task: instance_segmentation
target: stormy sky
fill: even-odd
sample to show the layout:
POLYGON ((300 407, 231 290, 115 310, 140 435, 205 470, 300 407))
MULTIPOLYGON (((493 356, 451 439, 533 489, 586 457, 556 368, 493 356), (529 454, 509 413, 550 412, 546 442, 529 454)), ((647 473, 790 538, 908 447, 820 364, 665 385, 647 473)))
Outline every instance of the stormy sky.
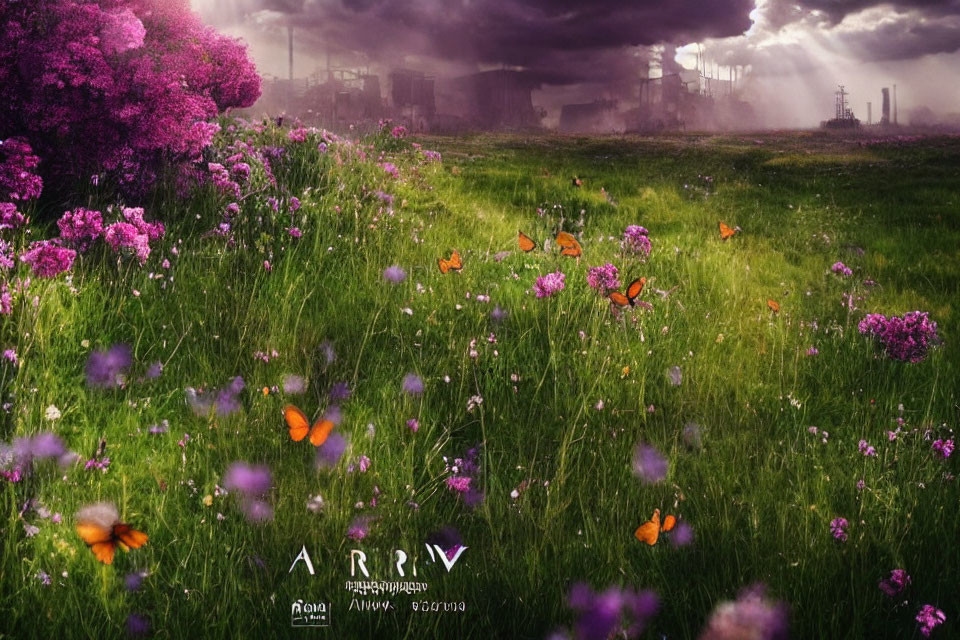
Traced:
POLYGON ((304 76, 325 65, 328 52, 335 66, 364 65, 383 70, 402 65, 444 76, 500 67, 523 70, 543 86, 533 99, 549 109, 559 102, 611 97, 629 100, 655 46, 679 47, 676 60, 691 69, 697 63, 693 51, 700 48, 726 79, 730 63, 748 68, 743 94, 760 107, 766 126, 810 126, 831 115, 834 85, 844 83, 852 93, 851 103, 857 116, 866 119, 866 100, 874 102, 874 117, 878 118, 881 87, 897 83, 901 121, 915 107, 925 105, 938 112, 960 112, 960 0, 683 0, 192 0, 195 9, 212 25, 248 40, 262 73, 287 76, 285 24, 292 23, 296 30, 296 75, 304 76))

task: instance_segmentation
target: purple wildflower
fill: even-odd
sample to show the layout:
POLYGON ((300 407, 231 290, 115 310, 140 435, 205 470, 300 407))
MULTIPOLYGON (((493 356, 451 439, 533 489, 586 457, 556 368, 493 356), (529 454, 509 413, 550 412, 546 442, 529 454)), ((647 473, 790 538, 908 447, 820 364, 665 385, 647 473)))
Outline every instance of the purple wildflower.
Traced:
POLYGON ((146 571, 135 572, 127 574, 124 579, 124 585, 127 591, 133 592, 139 590, 142 585, 143 581, 148 575, 146 571))
POLYGON ((537 298, 549 297, 565 288, 565 274, 559 271, 537 278, 534 286, 534 290, 537 298))
POLYGON ((60 437, 51 432, 43 432, 33 436, 30 440, 30 453, 31 457, 39 459, 46 458, 58 458, 66 452, 66 447, 60 437))
POLYGON ((810 357, 815 356, 819 354, 819 352, 817 348, 813 346, 811 346, 806 352, 806 356, 810 357))
POLYGON ((885 593, 888 597, 894 597, 901 593, 912 580, 905 570, 901 569, 893 569, 888 578, 880 580, 878 584, 879 589, 885 593))
POLYGON ((590 587, 582 582, 572 585, 568 598, 569 606, 580 613, 575 626, 577 638, 584 640, 605 640, 621 628, 626 638, 636 638, 642 634, 649 621, 658 611, 660 604, 658 596, 652 591, 635 592, 629 589, 623 590, 614 586, 601 593, 594 593, 590 587))
POLYGON ((471 487, 472 478, 468 476, 456 475, 454 476, 449 476, 446 481, 449 490, 458 493, 466 493, 471 487))
POLYGON ((888 356, 897 360, 914 363, 924 360, 930 347, 939 343, 936 323, 930 320, 927 312, 914 311, 906 313, 903 317, 892 316, 887 318, 881 314, 868 314, 858 325, 859 332, 864 335, 872 336, 880 345, 888 356))
POLYGON ((117 344, 106 351, 95 351, 89 356, 86 367, 87 384, 92 387, 109 388, 121 385, 123 381, 123 374, 130 366, 132 362, 132 353, 130 347, 124 344, 117 344))
POLYGON ((416 433, 419 429, 419 422, 416 418, 412 418, 407 420, 406 425, 412 432, 416 433))
POLYGON ((76 251, 59 246, 56 239, 52 241, 39 241, 31 243, 29 250, 20 256, 20 260, 30 265, 34 275, 38 277, 51 278, 70 270, 76 257, 76 251))
POLYGON ((351 391, 348 384, 345 382, 338 382, 333 384, 329 393, 329 397, 332 402, 339 402, 348 399, 351 395, 351 391))
POLYGON ((161 361, 156 361, 149 366, 144 375, 144 378, 148 380, 153 380, 159 378, 162 373, 163 369, 163 365, 161 361))
POLYGON ((842 542, 846 542, 848 538, 848 534, 846 530, 849 524, 845 518, 837 517, 830 522, 830 529, 831 533, 835 540, 842 542))
POLYGON ((359 541, 365 538, 369 535, 369 525, 372 520, 372 516, 358 516, 353 520, 348 529, 347 533, 347 537, 354 541, 359 541))
POLYGON ((264 494, 270 489, 272 482, 271 474, 268 467, 261 465, 249 465, 241 460, 230 465, 224 476, 224 487, 229 490, 239 492, 249 496, 255 496, 264 494))
POLYGON ((0 148, 0 199, 21 200, 29 200, 39 197, 42 191, 43 181, 34 171, 39 164, 39 157, 34 154, 30 145, 23 138, 9 138, 2 141, 0 148))
POLYGON ((648 230, 641 226, 635 225, 630 225, 625 229, 621 243, 621 249, 627 252, 642 256, 644 258, 648 257, 651 251, 651 243, 648 236, 648 230))
POLYGON ((831 266, 831 271, 836 274, 844 277, 852 275, 853 271, 842 262, 838 261, 831 266))
POLYGON ((424 391, 424 384, 422 379, 415 374, 409 373, 404 378, 402 382, 402 388, 403 392, 409 395, 414 396, 421 395, 424 391))
POLYGON ((688 546, 694 542, 694 534, 693 527, 685 521, 681 520, 677 524, 670 537, 671 544, 676 548, 688 546))
POLYGON ((370 458, 365 455, 358 456, 355 461, 349 465, 347 470, 350 474, 355 470, 359 470, 360 473, 365 473, 369 469, 372 464, 370 458))
POLYGON ((383 275, 384 279, 394 284, 398 284, 402 282, 407 278, 407 272, 397 265, 393 265, 384 270, 383 275))
POLYGON ((15 203, 0 202, 0 230, 7 229, 16 229, 26 224, 26 218, 17 209, 15 203))
POLYGON ((783 603, 769 601, 765 596, 765 588, 761 585, 756 585, 741 592, 735 602, 722 602, 716 606, 699 640, 739 640, 747 638, 754 640, 785 640, 788 636, 788 609, 783 603))
POLYGON ((399 171, 397 167, 393 163, 389 162, 382 162, 377 165, 386 173, 395 179, 399 179, 399 171))
POLYGON ((273 507, 268 503, 262 500, 256 499, 244 499, 241 504, 241 508, 248 521, 258 524, 272 520, 274 516, 273 507))
POLYGON ((652 484, 660 482, 666 477, 668 469, 668 462, 657 449, 652 446, 644 444, 639 444, 635 450, 633 461, 633 471, 641 480, 644 484, 652 484))
POLYGON ((490 317, 494 322, 499 323, 503 322, 506 318, 508 316, 508 312, 502 308, 497 304, 490 313, 490 317))
POLYGON ((921 632, 925 637, 929 637, 934 628, 945 622, 946 618, 945 613, 929 604, 925 604, 919 611, 915 619, 921 626, 921 632))
POLYGON ((944 458, 949 458, 954 449, 954 441, 952 438, 947 440, 939 439, 932 443, 932 450, 944 458))
POLYGON ((283 391, 288 394, 295 395, 304 393, 306 386, 306 382, 303 377, 295 375, 287 375, 283 381, 283 391))
POLYGON ((616 290, 620 288, 621 284, 618 277, 618 268, 609 262, 603 266, 591 267, 588 272, 587 281, 590 287, 604 294, 611 290, 616 290))
POLYGON ((316 448, 316 466, 319 468, 332 468, 337 464, 343 455, 347 447, 347 442, 343 435, 337 432, 333 432, 328 437, 324 444, 316 448))
POLYGON ((875 457, 877 454, 876 449, 865 440, 861 439, 858 444, 858 451, 862 454, 867 457, 875 457))
POLYGON ((82 208, 77 208, 72 211, 66 211, 57 223, 60 230, 60 235, 65 243, 76 248, 80 252, 87 251, 94 241, 102 236, 104 232, 102 216, 101 212, 82 208))
POLYGON ((126 629, 128 634, 132 636, 142 636, 148 634, 150 630, 150 624, 148 619, 139 614, 132 613, 127 617, 126 624, 126 629))
POLYGON ((289 141, 294 142, 301 143, 305 141, 310 132, 307 128, 301 127, 295 128, 297 129, 292 129, 288 132, 287 137, 289 141))

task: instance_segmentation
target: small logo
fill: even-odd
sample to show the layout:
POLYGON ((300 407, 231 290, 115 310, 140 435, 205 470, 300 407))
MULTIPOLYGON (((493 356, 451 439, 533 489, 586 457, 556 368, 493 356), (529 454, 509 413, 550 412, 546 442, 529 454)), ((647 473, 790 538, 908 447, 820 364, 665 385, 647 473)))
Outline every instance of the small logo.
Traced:
POLYGON ((313 603, 305 602, 300 598, 291 605, 291 627, 325 627, 330 626, 330 604, 321 602, 313 603))

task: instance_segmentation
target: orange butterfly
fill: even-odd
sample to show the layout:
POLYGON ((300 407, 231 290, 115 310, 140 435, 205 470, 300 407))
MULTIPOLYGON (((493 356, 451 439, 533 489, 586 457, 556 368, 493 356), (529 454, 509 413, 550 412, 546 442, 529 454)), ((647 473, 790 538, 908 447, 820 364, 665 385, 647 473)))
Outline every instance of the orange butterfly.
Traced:
POLYGON ((454 250, 449 260, 439 258, 437 262, 441 273, 446 274, 451 270, 458 271, 462 270, 462 261, 460 255, 457 251, 454 250))
POLYGON ((719 222, 719 229, 722 240, 726 240, 735 235, 741 229, 738 227, 732 228, 722 222, 719 222))
POLYGON ((613 292, 608 295, 611 302, 621 307, 630 306, 635 306, 635 299, 639 296, 643 289, 646 282, 646 277, 641 277, 631 282, 628 286, 625 294, 618 292, 613 292))
POLYGON ((655 509, 651 519, 638 527, 634 534, 637 539, 650 545, 654 545, 657 541, 661 531, 669 531, 673 529, 676 523, 676 518, 671 515, 667 515, 661 525, 659 509, 655 509))
POLYGON ((523 251, 528 253, 532 251, 538 247, 535 241, 521 231, 518 231, 518 238, 519 248, 523 251))
POLYGON ((561 254, 562 255, 578 258, 582 257, 582 248, 574 236, 566 232, 561 231, 557 234, 556 239, 557 244, 562 247, 561 254))
POLYGON ((288 427, 290 437, 293 441, 298 442, 304 439, 309 434, 310 443, 317 447, 324 444, 335 425, 333 421, 325 418, 318 419, 311 427, 307 416, 299 409, 292 405, 286 405, 283 409, 283 414, 288 427))
POLYGON ((116 549, 120 546, 125 552, 142 546, 148 541, 148 536, 142 532, 134 529, 127 524, 119 522, 119 516, 116 508, 112 503, 102 502, 85 507, 76 514, 76 530, 85 543, 90 547, 97 560, 106 564, 112 564, 116 549))
POLYGON ((767 299, 767 304, 768 308, 775 313, 779 313, 780 309, 779 303, 771 299, 767 299))

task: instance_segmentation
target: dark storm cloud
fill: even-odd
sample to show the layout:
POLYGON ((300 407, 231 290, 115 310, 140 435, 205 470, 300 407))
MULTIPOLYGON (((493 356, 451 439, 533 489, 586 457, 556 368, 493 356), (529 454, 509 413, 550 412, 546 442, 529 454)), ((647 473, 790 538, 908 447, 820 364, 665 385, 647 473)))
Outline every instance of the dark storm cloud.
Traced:
POLYGON ((270 11, 260 19, 290 20, 298 29, 300 38, 322 52, 323 48, 364 53, 372 62, 394 63, 409 55, 457 63, 521 67, 533 76, 554 83, 580 82, 585 78, 616 78, 628 71, 636 73, 636 60, 627 55, 630 47, 664 43, 679 43, 739 35, 749 28, 753 0, 433 0, 238 0, 232 5, 246 13, 270 11))

